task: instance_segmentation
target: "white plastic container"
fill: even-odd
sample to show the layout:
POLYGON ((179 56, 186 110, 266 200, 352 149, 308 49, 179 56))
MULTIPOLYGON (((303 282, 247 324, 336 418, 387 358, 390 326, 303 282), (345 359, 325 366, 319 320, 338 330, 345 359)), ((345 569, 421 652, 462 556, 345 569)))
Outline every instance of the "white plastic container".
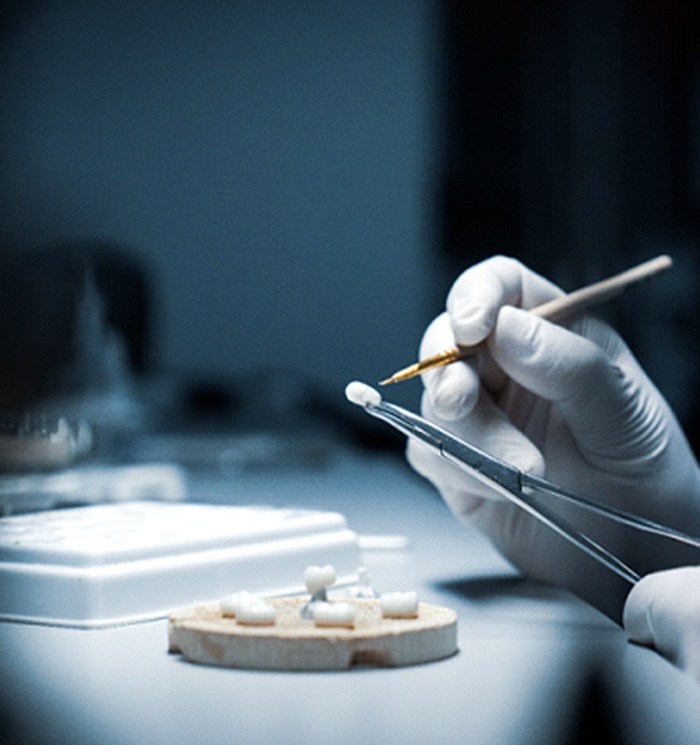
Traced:
POLYGON ((310 563, 332 563, 336 568, 340 585, 355 581, 359 558, 358 539, 340 513, 255 506, 221 506, 187 503, 132 502, 81 507, 0 518, 0 619, 74 627, 97 628, 165 617, 173 609, 196 602, 209 600, 243 589, 266 595, 281 595, 304 591, 303 572, 310 563))

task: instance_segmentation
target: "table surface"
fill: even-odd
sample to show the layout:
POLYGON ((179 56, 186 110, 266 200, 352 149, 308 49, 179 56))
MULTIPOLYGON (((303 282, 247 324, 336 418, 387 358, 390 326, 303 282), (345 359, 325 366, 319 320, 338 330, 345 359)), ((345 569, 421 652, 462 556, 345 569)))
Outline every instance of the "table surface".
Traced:
POLYGON ((338 455, 325 468, 274 470, 192 478, 192 499, 214 503, 287 505, 341 511, 359 535, 398 535, 408 538, 408 548, 367 550, 363 558, 378 591, 417 589, 422 600, 452 607, 459 616, 459 653, 448 659, 424 665, 394 669, 357 668, 346 672, 282 673, 223 669, 192 664, 167 652, 167 629, 165 620, 94 631, 0 622, 0 731, 4 742, 148 745, 236 741, 242 743, 470 743, 475 744, 584 742, 594 733, 616 743, 700 743, 700 686, 652 651, 629 643, 622 629, 568 593, 525 581, 475 532, 456 522, 432 488, 393 456, 338 455))

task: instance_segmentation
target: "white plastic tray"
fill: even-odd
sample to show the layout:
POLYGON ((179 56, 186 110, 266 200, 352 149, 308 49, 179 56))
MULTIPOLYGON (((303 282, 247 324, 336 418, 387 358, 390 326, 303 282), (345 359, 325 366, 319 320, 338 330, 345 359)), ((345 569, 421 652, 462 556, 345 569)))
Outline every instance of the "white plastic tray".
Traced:
POLYGON ((193 602, 211 600, 241 589, 278 596, 303 591, 303 571, 310 564, 334 564, 340 585, 354 581, 359 561, 358 539, 340 513, 255 506, 220 506, 186 503, 133 502, 80 507, 0 518, 0 619, 87 628, 116 625, 164 617, 173 609, 193 602))

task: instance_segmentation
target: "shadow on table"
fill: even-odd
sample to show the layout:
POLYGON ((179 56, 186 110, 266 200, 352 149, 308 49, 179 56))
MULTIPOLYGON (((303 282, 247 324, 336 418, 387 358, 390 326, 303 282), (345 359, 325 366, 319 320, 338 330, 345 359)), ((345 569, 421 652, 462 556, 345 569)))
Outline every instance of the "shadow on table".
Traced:
POLYGON ((486 576, 467 577, 443 581, 435 584, 440 590, 457 595, 465 599, 476 602, 483 601, 491 601, 495 599, 507 597, 513 599, 543 600, 552 601, 561 597, 562 590, 552 586, 538 583, 516 575, 490 575, 486 576))

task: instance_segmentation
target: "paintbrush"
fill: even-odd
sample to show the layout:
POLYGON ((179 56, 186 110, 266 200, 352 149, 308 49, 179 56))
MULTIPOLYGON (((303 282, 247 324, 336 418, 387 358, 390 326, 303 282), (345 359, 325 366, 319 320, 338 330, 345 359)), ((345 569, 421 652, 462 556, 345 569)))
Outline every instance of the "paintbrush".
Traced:
MULTIPOLYGON (((558 321, 573 315, 622 293, 626 288, 671 267, 672 259, 666 255, 661 255, 618 274, 547 302, 528 311, 549 321, 558 321)), ((403 368, 378 384, 385 385, 402 382, 431 369, 442 367, 466 358, 485 348, 485 340, 472 346, 459 346, 449 349, 403 368)))

